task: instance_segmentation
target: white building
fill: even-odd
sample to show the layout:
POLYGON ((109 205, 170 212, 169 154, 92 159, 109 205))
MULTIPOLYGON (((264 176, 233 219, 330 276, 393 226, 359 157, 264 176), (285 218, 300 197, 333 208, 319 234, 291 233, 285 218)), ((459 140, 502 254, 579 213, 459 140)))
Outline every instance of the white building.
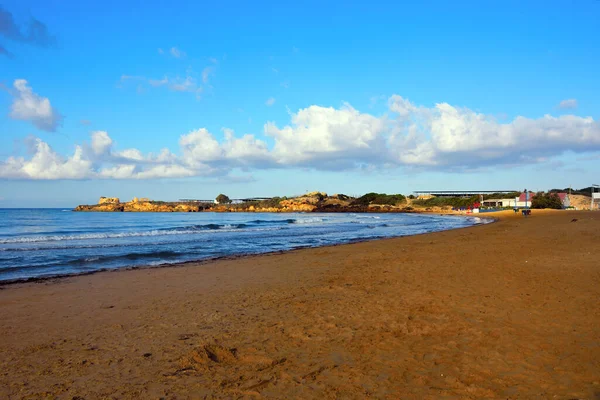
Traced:
POLYGON ((491 199, 485 200, 482 202, 482 206, 485 207, 496 207, 501 208, 510 207, 514 207, 517 201, 513 198, 505 198, 503 199, 491 199))

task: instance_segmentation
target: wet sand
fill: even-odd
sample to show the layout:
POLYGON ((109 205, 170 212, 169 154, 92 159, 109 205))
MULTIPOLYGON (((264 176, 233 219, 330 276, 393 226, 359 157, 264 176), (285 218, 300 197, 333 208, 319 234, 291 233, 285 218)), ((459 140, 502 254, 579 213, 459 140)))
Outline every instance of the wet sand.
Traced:
POLYGON ((320 399, 325 398, 446 399, 492 398, 513 399, 600 399, 600 212, 541 212, 535 210, 529 218, 502 212, 498 223, 431 234, 174 267, 100 273, 45 282, 5 285, 0 289, 0 399, 41 398, 77 399, 286 398, 320 399))

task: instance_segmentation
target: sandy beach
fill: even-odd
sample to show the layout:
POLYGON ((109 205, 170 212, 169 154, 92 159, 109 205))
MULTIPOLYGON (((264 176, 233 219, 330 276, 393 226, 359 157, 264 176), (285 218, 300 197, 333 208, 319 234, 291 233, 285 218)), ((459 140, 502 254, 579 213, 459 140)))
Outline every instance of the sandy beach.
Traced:
POLYGON ((600 212, 536 211, 528 219, 510 212, 497 213, 500 222, 445 232, 171 267, 113 272, 0 286, 0 399, 129 399, 274 398, 493 399, 599 399, 600 389, 600 212))

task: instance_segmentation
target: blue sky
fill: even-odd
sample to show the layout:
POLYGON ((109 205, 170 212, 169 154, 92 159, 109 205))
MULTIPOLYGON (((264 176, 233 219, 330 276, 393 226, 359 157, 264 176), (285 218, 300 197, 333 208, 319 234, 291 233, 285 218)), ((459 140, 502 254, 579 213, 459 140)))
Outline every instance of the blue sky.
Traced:
POLYGON ((99 196, 144 197, 165 200, 184 198, 212 198, 222 191, 232 197, 300 194, 307 190, 361 194, 367 191, 408 193, 427 189, 547 189, 555 187, 583 187, 597 182, 600 157, 600 79, 596 71, 600 61, 600 1, 417 2, 266 2, 131 2, 29 1, 0 2, 0 207, 25 206, 69 207, 81 203, 94 203, 99 196))

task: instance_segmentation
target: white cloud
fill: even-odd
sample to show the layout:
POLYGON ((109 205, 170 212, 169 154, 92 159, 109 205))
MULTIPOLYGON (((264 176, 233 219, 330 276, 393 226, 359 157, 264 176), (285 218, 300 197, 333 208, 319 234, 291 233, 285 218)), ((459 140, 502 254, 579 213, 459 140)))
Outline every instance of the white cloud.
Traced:
POLYGON ((186 55, 187 54, 176 47, 172 47, 169 52, 170 52, 171 55, 176 58, 184 58, 186 55))
POLYGON ((49 99, 41 96, 33 92, 27 81, 23 79, 16 79, 13 84, 15 90, 13 102, 11 108, 10 117, 14 119, 28 121, 35 125, 37 128, 45 131, 54 132, 62 122, 63 117, 52 106, 49 99))
POLYGON ((195 92, 198 88, 195 79, 189 76, 188 75, 185 79, 181 79, 177 78, 171 81, 169 87, 171 90, 183 92, 195 92))
POLYGON ((280 164, 308 164, 312 162, 339 162, 339 164, 350 162, 373 162, 378 159, 385 158, 385 145, 383 138, 386 126, 386 119, 360 113, 346 103, 341 109, 328 108, 317 106, 311 106, 291 115, 291 124, 280 129, 274 123, 266 123, 264 132, 275 139, 273 154, 280 164))
POLYGON ((207 130, 202 128, 180 136, 180 156, 165 148, 157 154, 150 153, 146 154, 135 148, 116 150, 114 140, 104 131, 96 131, 91 133, 90 145, 77 145, 72 156, 64 157, 53 151, 49 144, 38 138, 28 139, 33 155, 28 159, 21 157, 10 157, 4 161, 0 161, 0 179, 32 179, 36 180, 79 179, 145 179, 199 176, 224 176, 233 168, 240 167, 263 166, 273 162, 267 144, 251 135, 236 137, 232 130, 224 129, 224 139, 220 142, 207 130))
POLYGON ((128 179, 132 177, 135 173, 136 165, 132 164, 120 164, 111 167, 107 167, 98 172, 98 176, 102 178, 123 179, 128 179))
POLYGON ((223 158, 223 152, 218 142, 208 130, 204 128, 202 128, 181 136, 179 142, 181 149, 182 147, 184 161, 189 165, 196 166, 200 165, 204 162, 217 160, 223 158))
POLYGON ((164 54, 164 50, 162 48, 158 48, 157 50, 158 54, 164 55, 162 54, 164 54))
POLYGON ((212 75, 214 75, 215 69, 214 67, 210 66, 206 67, 205 67, 202 72, 202 80, 205 84, 209 83, 209 80, 212 75))
POLYGON ((447 171, 529 163, 551 163, 554 157, 567 151, 588 154, 600 151, 600 125, 593 118, 568 115, 557 117, 548 115, 535 119, 521 117, 502 123, 492 116, 444 103, 429 107, 419 106, 400 96, 394 95, 388 99, 389 115, 378 116, 361 112, 346 103, 341 108, 311 106, 290 114, 291 122, 281 127, 271 122, 265 123, 263 133, 272 144, 254 135, 248 134, 237 137, 232 130, 224 128, 221 139, 202 127, 179 137, 179 148, 175 153, 165 148, 156 154, 143 152, 135 148, 119 149, 106 131, 92 131, 90 144, 76 146, 72 156, 64 157, 53 151, 47 143, 37 138, 32 139, 33 154, 30 158, 10 157, 0 163, 0 178, 27 179, 144 179, 197 176, 225 176, 236 168, 248 169, 301 167, 332 170, 363 168, 369 169, 410 166, 447 171))
POLYGON ((133 148, 129 148, 131 149, 126 149, 122 151, 115 153, 116 156, 127 160, 136 162, 137 161, 143 161, 144 157, 141 151, 137 149, 133 148))
POLYGON ((106 131, 96 131, 91 133, 91 146, 92 150, 95 155, 102 155, 107 153, 111 149, 113 142, 106 131))
POLYGON ((272 97, 268 99, 267 99, 265 103, 269 107, 274 105, 276 101, 276 99, 272 97))
POLYGON ((142 76, 133 76, 123 75, 121 78, 121 83, 124 83, 128 81, 138 81, 142 83, 137 88, 138 92, 143 92, 146 84, 154 88, 164 87, 177 92, 186 92, 198 94, 202 92, 202 88, 197 83, 196 79, 189 75, 184 78, 178 76, 172 77, 165 76, 160 79, 146 78, 142 76))
POLYGON ((272 164, 274 160, 267 146, 266 142, 255 138, 254 135, 247 134, 239 138, 235 137, 233 130, 224 127, 223 130, 225 141, 221 146, 227 159, 228 159, 241 165, 248 165, 259 164, 263 165, 272 164))
POLYGON ((578 103, 576 99, 566 99, 564 100, 563 100, 559 103, 558 108, 563 109, 575 109, 578 107, 578 103))
POLYGON ((408 117, 412 114, 415 114, 419 109, 415 106, 408 100, 398 95, 392 95, 388 101, 388 105, 390 110, 398 114, 403 119, 408 117))
POLYGON ((390 147, 399 164, 468 168, 476 166, 510 164, 533 163, 541 161, 546 157, 558 155, 566 151, 585 152, 600 148, 600 125, 590 117, 584 118, 571 115, 553 117, 549 115, 536 119, 517 117, 509 123, 500 123, 493 117, 475 112, 467 108, 454 107, 446 103, 437 104, 434 108, 416 107, 403 99, 392 97, 390 101, 390 109, 401 112, 395 132, 390 138, 390 147))
POLYGON ((150 86, 157 87, 163 86, 168 84, 169 82, 169 80, 166 76, 161 79, 148 79, 148 84, 149 82, 150 86))
POLYGON ((23 158, 10 157, 4 162, 0 164, 0 178, 35 179, 47 180, 48 179, 82 179, 88 177, 92 162, 84 157, 82 146, 76 146, 72 156, 65 158, 53 151, 48 144, 39 139, 35 140, 35 153, 29 161, 23 158))

